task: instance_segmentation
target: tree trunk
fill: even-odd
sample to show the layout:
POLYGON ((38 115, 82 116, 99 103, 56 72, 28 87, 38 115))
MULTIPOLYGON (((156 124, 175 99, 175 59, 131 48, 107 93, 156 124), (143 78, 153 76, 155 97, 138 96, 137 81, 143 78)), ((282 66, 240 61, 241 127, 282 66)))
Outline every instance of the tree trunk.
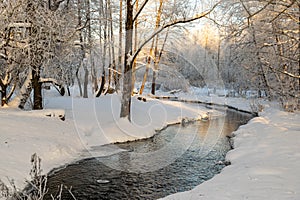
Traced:
MULTIPOLYGON (((84 64, 84 60, 86 56, 85 54, 85 50, 83 36, 82 30, 80 30, 79 34, 79 38, 81 50, 81 59, 80 63, 83 67, 84 71, 84 75, 83 92, 83 98, 88 98, 88 93, 87 89, 88 85, 88 70, 86 64, 85 62, 84 64)), ((82 5, 81 0, 77 0, 78 6, 78 11, 77 9, 78 15, 78 24, 80 28, 82 24, 81 14, 82 16, 81 8, 82 10, 82 5)))
POLYGON ((80 79, 79 75, 79 71, 80 67, 81 64, 80 64, 76 71, 76 78, 78 83, 80 96, 81 98, 83 95, 82 88, 80 79))
POLYGON ((147 60, 145 72, 143 78, 142 84, 140 89, 139 93, 141 96, 144 90, 145 84, 147 80, 148 75, 151 62, 151 58, 153 57, 153 52, 154 40, 153 38, 152 43, 149 54, 147 58, 147 60))
POLYGON ((109 62, 108 71, 108 87, 106 92, 110 89, 112 82, 113 71, 112 68, 113 68, 112 65, 113 61, 112 56, 112 46, 111 42, 112 42, 111 38, 112 38, 111 34, 111 30, 112 18, 110 18, 110 10, 108 8, 109 5, 107 4, 110 4, 110 0, 107 0, 107 2, 105 6, 106 18, 110 20, 109 24, 107 23, 106 22, 107 29, 106 27, 107 32, 107 36, 108 52, 108 58, 109 62))
MULTIPOLYGON (((134 35, 134 53, 137 49, 138 41, 138 31, 137 33, 138 25, 138 19, 135 20, 134 35)), ((132 94, 133 96, 134 85, 135 87, 136 75, 136 65, 137 67, 136 59, 134 59, 134 62, 132 68, 132 94)), ((139 2, 140 1, 136 0, 136 6, 135 10, 136 8, 136 13, 138 12, 139 8, 139 2)))
POLYGON ((96 97, 100 97, 101 94, 104 88, 105 82, 105 71, 103 71, 102 74, 101 82, 100 87, 96 95, 96 97))
POLYGON ((169 31, 169 30, 168 28, 166 35, 161 49, 159 53, 157 48, 158 46, 158 35, 156 39, 155 53, 154 68, 153 75, 152 90, 151 92, 154 96, 155 94, 155 86, 156 88, 155 83, 156 85, 157 72, 159 69, 159 65, 160 61, 164 48, 166 42, 168 37, 169 31))
POLYGON ((83 94, 83 98, 88 98, 88 78, 89 72, 87 67, 85 63, 83 63, 84 73, 84 85, 83 83, 84 87, 83 94))
POLYGON ((262 88, 258 88, 260 89, 264 89, 265 92, 269 99, 271 99, 271 88, 268 81, 266 74, 264 70, 262 60, 261 62, 260 52, 258 50, 258 44, 256 38, 256 33, 255 29, 254 29, 252 24, 251 23, 251 28, 254 46, 255 44, 256 52, 256 56, 259 62, 259 68, 261 81, 263 85, 262 88))
POLYGON ((108 12, 109 10, 110 26, 110 38, 111 53, 112 65, 111 67, 113 71, 113 83, 116 87, 117 83, 117 78, 116 67, 115 50, 115 46, 114 48, 115 42, 114 38, 113 25, 112 8, 111 2, 112 1, 108 0, 109 7, 108 12))
POLYGON ((7 93, 7 85, 5 84, 1 84, 1 106, 3 106, 7 104, 7 97, 6 99, 7 93))
POLYGON ((23 84, 20 90, 18 95, 12 100, 12 104, 19 105, 17 106, 21 109, 24 109, 26 103, 28 98, 29 98, 30 94, 32 90, 32 83, 31 78, 32 80, 32 74, 30 69, 29 72, 24 83, 23 84))
POLYGON ((33 100, 33 109, 35 110, 39 110, 43 109, 42 89, 42 83, 38 80, 40 80, 40 76, 38 72, 39 72, 39 67, 36 67, 36 69, 32 70, 32 86, 34 91, 33 100))
POLYGON ((93 92, 96 92, 98 89, 97 79, 97 75, 94 63, 94 60, 92 54, 92 48, 93 46, 92 41, 91 18, 91 8, 90 1, 88 0, 87 3, 87 11, 88 29, 88 39, 89 49, 89 53, 90 69, 93 88, 93 92))
MULTIPOLYGON (((155 65, 154 67, 152 79, 152 83, 151 94, 155 95, 156 85, 157 74, 158 68, 158 38, 159 38, 157 34, 156 37, 155 48, 154 55, 155 53, 154 61, 155 65)), ((160 0, 160 4, 157 12, 156 25, 156 30, 160 27, 161 15, 162 12, 163 0, 160 0)))
POLYGON ((123 47, 122 43, 123 29, 122 17, 123 13, 122 11, 123 5, 123 0, 120 0, 119 5, 120 9, 119 16, 119 44, 118 61, 118 65, 116 70, 120 73, 116 75, 116 90, 117 92, 120 88, 120 75, 122 70, 122 55, 123 47))
MULTIPOLYGON (((99 14, 98 12, 99 18, 98 20, 100 28, 99 29, 99 45, 100 53, 102 60, 102 71, 100 87, 96 94, 96 97, 99 97, 101 94, 103 90, 105 82, 105 50, 105 41, 103 43, 102 38, 102 28, 104 27, 103 22, 103 20, 105 17, 104 9, 103 4, 103 0, 99 0, 99 14)), ((105 39, 105 30, 106 32, 105 28, 103 31, 104 33, 103 32, 104 41, 105 39)))
POLYGON ((122 95, 121 110, 120 117, 123 118, 127 117, 130 122, 130 115, 131 99, 131 95, 132 87, 131 89, 132 83, 132 70, 131 61, 132 49, 133 29, 133 9, 132 0, 127 0, 127 8, 126 25, 125 29, 126 33, 125 42, 125 50, 124 69, 123 88, 122 95))
MULTIPOLYGON (((102 49, 102 65, 103 69, 105 69, 105 65, 106 65, 105 61, 106 59, 107 43, 107 32, 108 24, 107 20, 104 20, 104 22, 102 22, 103 30, 103 47, 101 47, 102 49)), ((105 9, 103 4, 102 0, 99 2, 102 2, 101 8, 102 12, 102 15, 103 19, 107 19, 107 9, 105 9)))
POLYGON ((0 92, 1 96, 0 94, 1 102, 1 106, 3 106, 8 103, 6 101, 6 96, 7 84, 3 83, 3 82, 0 77, 0 85, 1 89, 0 92))

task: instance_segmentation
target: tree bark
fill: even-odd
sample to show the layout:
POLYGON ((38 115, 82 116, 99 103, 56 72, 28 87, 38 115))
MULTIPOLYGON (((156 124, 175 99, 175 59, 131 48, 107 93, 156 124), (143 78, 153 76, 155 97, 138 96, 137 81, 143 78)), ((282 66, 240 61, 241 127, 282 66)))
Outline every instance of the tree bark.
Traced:
POLYGON ((81 64, 80 64, 77 69, 75 74, 76 76, 77 81, 79 89, 80 97, 84 96, 83 95, 81 83, 79 75, 79 71, 80 67, 81 64))
POLYGON ((147 80, 148 75, 151 62, 151 58, 154 56, 153 53, 154 40, 153 38, 152 43, 149 54, 147 58, 147 60, 145 72, 143 78, 142 84, 140 89, 139 94, 142 95, 144 90, 145 84, 147 80))
MULTIPOLYGON (((7 97, 6 99, 7 93, 7 85, 5 84, 0 84, 1 88, 1 93, 0 91, 1 95, 1 106, 3 106, 7 104, 7 97)), ((1 79, 0 82, 2 82, 1 79)))
POLYGON ((119 38, 118 61, 118 65, 116 70, 119 72, 121 72, 118 74, 117 72, 116 79, 116 90, 117 92, 120 88, 120 75, 122 70, 122 59, 123 43, 122 39, 123 33, 123 25, 122 21, 123 13, 122 11, 123 7, 123 0, 120 0, 119 5, 120 9, 119 16, 119 38))
POLYGON ((100 87, 97 93, 96 92, 96 97, 100 97, 101 94, 104 88, 105 82, 105 71, 103 71, 102 74, 101 78, 101 82, 100 87))
POLYGON ((93 92, 96 92, 98 89, 97 79, 97 75, 95 67, 94 60, 92 54, 92 48, 93 46, 92 41, 91 18, 91 8, 90 1, 88 0, 87 3, 87 12, 88 30, 88 35, 89 53, 89 58, 90 64, 91 76, 93 88, 93 92))
MULTIPOLYGON (((156 37, 155 48, 154 55, 155 53, 154 62, 155 63, 154 67, 152 79, 152 83, 151 94, 155 95, 156 87, 156 83, 158 67, 158 41, 159 39, 157 34, 156 37)), ((163 2, 163 0, 160 0, 160 4, 157 12, 156 25, 155 30, 157 30, 160 26, 161 17, 163 2)))
POLYGON ((111 61, 112 65, 111 67, 113 70, 113 83, 116 87, 117 83, 117 78, 116 67, 115 50, 115 46, 114 48, 115 42, 114 38, 113 25, 112 8, 111 2, 112 1, 108 0, 108 4, 109 8, 108 7, 110 22, 110 37, 111 43, 110 41, 111 46, 110 44, 111 50, 111 55, 112 63, 111 61))
POLYGON ((133 9, 132 0, 127 0, 127 7, 126 24, 125 29, 126 33, 125 42, 125 48, 124 71, 123 86, 122 97, 121 110, 120 117, 123 118, 127 117, 130 122, 130 115, 131 100, 132 82, 132 67, 131 63, 132 51, 133 28, 133 9))
POLYGON ((22 86, 19 93, 12 101, 12 103, 18 105, 18 106, 20 109, 24 109, 26 103, 31 93, 32 89, 32 70, 29 70, 28 74, 25 81, 22 86))
MULTIPOLYGON (((138 41, 138 31, 137 33, 138 25, 138 18, 136 18, 134 24, 135 22, 134 27, 134 53, 137 49, 138 41)), ((136 75, 136 65, 137 67, 136 59, 134 59, 134 62, 132 68, 132 94, 133 96, 134 85, 135 87, 136 75)), ((136 0, 136 13, 138 12, 139 6, 139 2, 140 1, 136 0)))
MULTIPOLYGON (((80 30, 79 33, 79 38, 81 50, 81 59, 80 63, 83 67, 84 71, 84 75, 83 92, 83 98, 88 98, 88 94, 87 90, 88 84, 88 70, 86 64, 85 62, 84 64, 85 54, 85 50, 83 36, 82 30, 80 30)), ((82 23, 81 14, 82 16, 81 8, 82 10, 82 5, 81 0, 77 0, 78 6, 77 10, 78 14, 78 26, 81 27, 82 23)))
POLYGON ((84 86, 83 90, 84 88, 83 93, 83 98, 88 98, 88 80, 89 72, 87 67, 85 63, 83 63, 84 73, 84 82, 83 86, 84 86))
POLYGON ((32 85, 34 93, 33 98, 33 103, 34 101, 33 108, 35 110, 39 110, 43 109, 42 89, 42 83, 38 80, 40 80, 39 69, 39 67, 36 67, 36 68, 32 70, 32 85))

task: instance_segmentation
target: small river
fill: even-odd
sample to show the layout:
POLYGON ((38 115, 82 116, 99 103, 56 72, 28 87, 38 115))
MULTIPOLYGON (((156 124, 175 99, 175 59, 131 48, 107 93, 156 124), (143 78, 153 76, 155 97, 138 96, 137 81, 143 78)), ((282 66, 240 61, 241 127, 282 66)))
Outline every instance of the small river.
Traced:
MULTIPOLYGON (((157 199, 175 193, 189 190, 218 174, 226 166, 225 155, 231 148, 228 136, 240 126, 246 123, 253 117, 252 115, 230 110, 224 110, 222 115, 207 121, 202 121, 192 122, 182 125, 172 125, 161 131, 152 138, 131 142, 113 144, 124 151, 110 156, 86 159, 80 161, 70 165, 51 174, 48 178, 48 182, 49 194, 56 194, 60 185, 62 184, 70 189, 77 200, 88 199, 157 199)), ((62 195, 63 199, 73 199, 68 191, 64 189, 62 195)), ((44 199, 51 199, 49 195, 44 199)))

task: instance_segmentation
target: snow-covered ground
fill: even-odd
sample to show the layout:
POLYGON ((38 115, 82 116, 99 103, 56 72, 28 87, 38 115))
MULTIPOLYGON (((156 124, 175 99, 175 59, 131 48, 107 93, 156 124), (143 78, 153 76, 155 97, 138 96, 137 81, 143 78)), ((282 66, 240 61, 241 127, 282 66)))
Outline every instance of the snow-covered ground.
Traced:
POLYGON ((260 117, 252 119, 248 124, 241 127, 234 133, 234 149, 227 154, 226 159, 231 161, 231 165, 224 168, 221 173, 210 180, 200 185, 193 190, 168 196, 163 199, 175 199, 232 200, 240 200, 244 199, 257 200, 267 199, 282 200, 300 200, 300 194, 300 113, 291 113, 283 112, 273 106, 265 108, 264 112, 260 113, 260 117))
POLYGON ((171 102, 163 101, 147 98, 147 102, 140 101, 134 96, 132 100, 133 107, 132 124, 126 119, 119 119, 120 105, 120 95, 109 95, 98 98, 93 98, 85 99, 77 97, 61 97, 52 92, 48 92, 44 102, 45 110, 39 111, 24 111, 17 109, 8 107, 0 109, 0 179, 8 184, 8 179, 13 179, 18 187, 23 187, 25 183, 25 179, 29 179, 30 163, 31 154, 37 153, 42 160, 42 168, 45 174, 52 169, 85 157, 98 156, 102 156, 118 152, 120 149, 93 148, 97 146, 115 142, 121 142, 149 137, 153 135, 156 131, 165 127, 166 125, 180 122, 182 118, 200 118, 206 115, 207 109, 194 105, 189 105, 178 102, 171 102), (59 116, 65 113, 65 121, 60 120, 59 116), (50 114, 52 117, 45 116, 50 114))
MULTIPOLYGON (((94 148, 92 147, 114 142, 132 140, 152 136, 156 129, 160 129, 168 124, 179 122, 183 117, 198 118, 205 115, 207 110, 201 107, 177 102, 171 102, 156 100, 147 97, 147 102, 140 101, 133 97, 134 108, 132 118, 132 123, 118 117, 120 109, 120 95, 109 95, 96 99, 92 98, 88 99, 63 97, 57 97, 50 92, 44 103, 46 110, 42 111, 22 111, 10 108, 0 108, 0 179, 7 182, 7 178, 14 179, 19 187, 23 187, 25 178, 29 178, 30 162, 30 156, 36 152, 42 159, 42 167, 45 173, 54 168, 85 157, 111 154, 121 150, 117 149, 94 148), (62 121, 56 116, 65 112, 66 120, 62 121), (53 117, 46 117, 50 112, 53 117)), ((254 118, 248 124, 241 127, 235 132, 234 143, 235 149, 228 153, 227 158, 232 164, 224 168, 220 174, 190 191, 169 196, 166 199, 247 199, 300 199, 300 174, 299 170, 300 164, 300 114, 283 112, 273 104, 269 107, 264 101, 265 109, 258 118, 254 118)), ((181 98, 192 99, 234 106, 241 109, 250 110, 250 104, 251 100, 235 98, 227 98, 216 95, 204 96, 195 91, 192 95, 181 93, 175 94, 181 98)))

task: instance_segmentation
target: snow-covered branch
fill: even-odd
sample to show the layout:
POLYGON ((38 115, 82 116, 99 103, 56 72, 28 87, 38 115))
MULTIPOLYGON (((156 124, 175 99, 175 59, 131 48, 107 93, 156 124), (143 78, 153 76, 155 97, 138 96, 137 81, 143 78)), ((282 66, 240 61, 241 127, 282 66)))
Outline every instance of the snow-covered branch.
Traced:
POLYGON ((14 23, 10 23, 8 26, 8 28, 30 28, 33 26, 31 25, 33 24, 29 23, 15 22, 14 23))
POLYGON ((62 85, 55 79, 53 78, 40 78, 39 82, 44 83, 52 83, 58 86, 62 85))
POLYGON ((3 59, 7 60, 8 59, 6 55, 2 53, 0 53, 0 57, 3 59))
POLYGON ((41 78, 40 77, 39 82, 44 83, 49 83, 53 84, 53 85, 58 92, 63 96, 65 94, 65 90, 62 84, 60 82, 53 78, 41 78))

